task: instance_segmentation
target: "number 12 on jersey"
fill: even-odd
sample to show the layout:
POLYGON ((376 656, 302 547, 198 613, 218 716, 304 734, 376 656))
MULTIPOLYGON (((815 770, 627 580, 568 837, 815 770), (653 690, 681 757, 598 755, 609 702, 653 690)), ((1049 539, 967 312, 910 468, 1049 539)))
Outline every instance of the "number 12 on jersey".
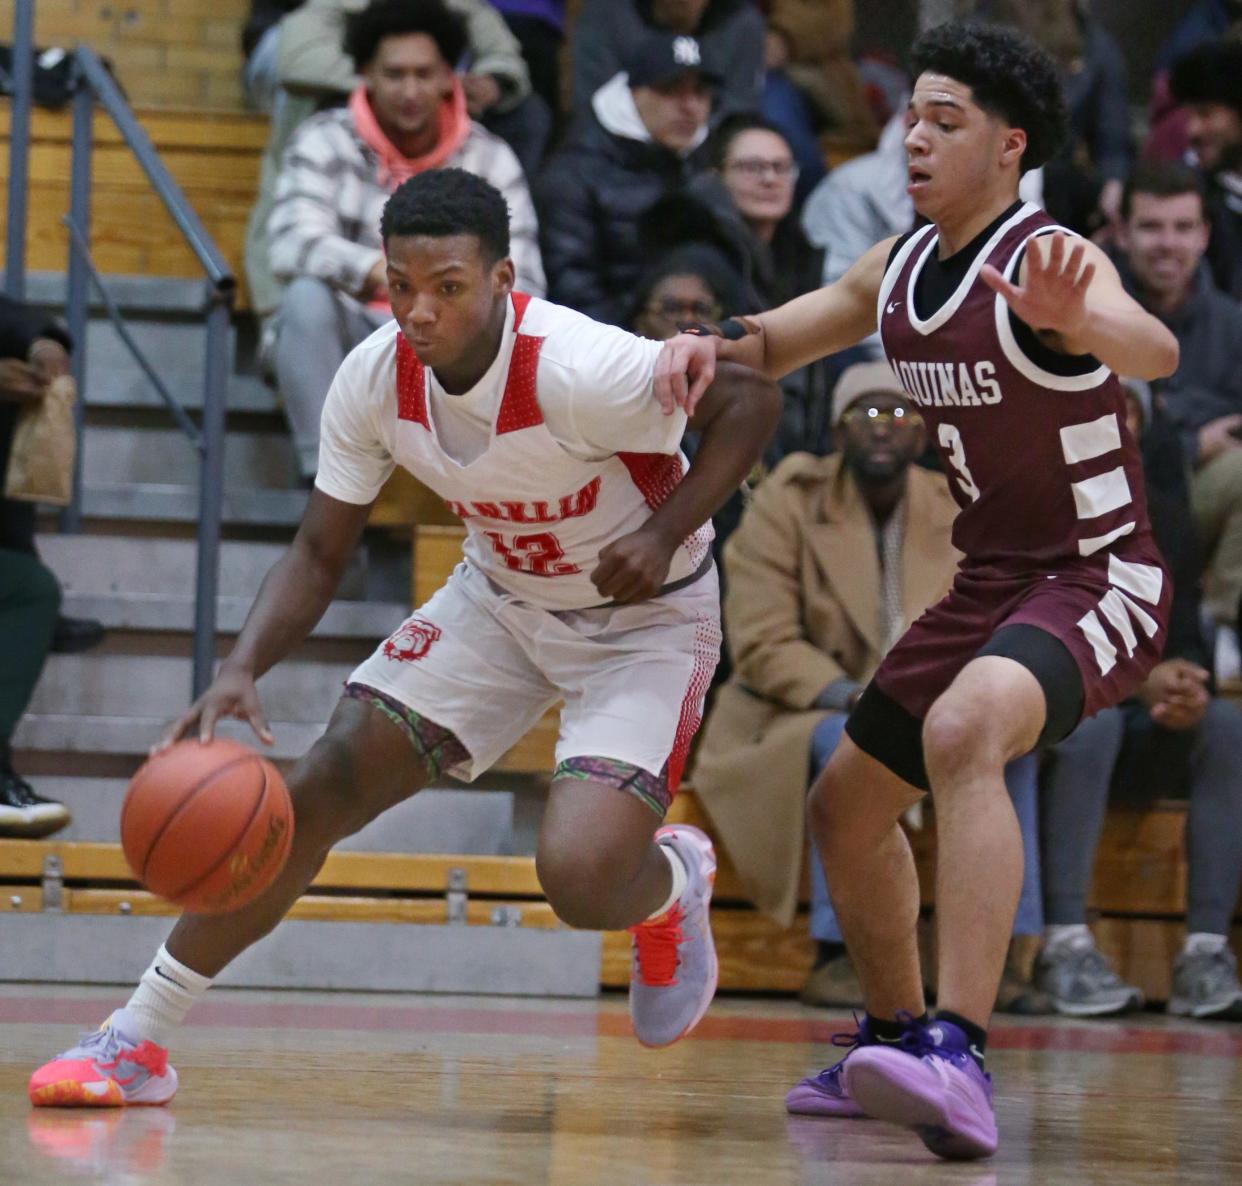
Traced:
POLYGON ((518 535, 508 540, 499 531, 484 531, 499 559, 511 570, 539 576, 565 576, 581 573, 580 567, 565 560, 565 554, 556 536, 550 532, 518 535))
POLYGON ((967 464, 964 446, 959 430, 952 424, 941 422, 938 428, 939 443, 949 453, 949 461, 956 473, 956 479, 963 492, 974 502, 980 498, 980 491, 973 478, 967 464))

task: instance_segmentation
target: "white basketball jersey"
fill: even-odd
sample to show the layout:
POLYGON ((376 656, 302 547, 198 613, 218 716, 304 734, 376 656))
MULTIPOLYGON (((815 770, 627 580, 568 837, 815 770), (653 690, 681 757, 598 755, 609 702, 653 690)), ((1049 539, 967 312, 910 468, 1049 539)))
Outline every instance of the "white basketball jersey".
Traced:
MULTIPOLYGON (((640 527, 679 483, 688 466, 683 454, 617 453, 596 461, 573 458, 545 426, 538 399, 537 375, 542 344, 561 310, 545 301, 514 292, 513 342, 507 375, 487 449, 468 464, 459 463, 441 445, 429 406, 428 373, 402 335, 396 335, 397 420, 392 459, 441 496, 466 525, 465 556, 499 587, 532 604, 555 610, 581 609, 605 602, 589 579, 605 546, 640 527)), ((669 584, 689 577, 706 565, 713 533, 709 522, 684 541, 675 553, 667 579, 669 584)))

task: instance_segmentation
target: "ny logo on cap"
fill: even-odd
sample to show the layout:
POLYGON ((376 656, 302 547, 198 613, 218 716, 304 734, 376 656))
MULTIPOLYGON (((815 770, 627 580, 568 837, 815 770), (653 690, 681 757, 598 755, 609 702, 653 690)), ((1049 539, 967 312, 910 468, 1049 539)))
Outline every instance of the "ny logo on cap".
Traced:
POLYGON ((673 54, 675 62, 680 66, 696 67, 701 64, 701 58, 699 45, 696 39, 688 36, 678 36, 673 43, 673 54))

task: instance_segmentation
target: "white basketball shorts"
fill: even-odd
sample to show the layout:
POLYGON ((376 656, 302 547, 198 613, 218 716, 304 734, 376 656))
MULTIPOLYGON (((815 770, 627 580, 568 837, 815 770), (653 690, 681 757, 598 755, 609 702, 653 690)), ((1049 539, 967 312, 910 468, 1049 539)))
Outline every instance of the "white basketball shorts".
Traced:
POLYGON ((377 690, 455 734, 471 758, 448 769, 449 774, 472 782, 517 742, 550 707, 563 700, 556 765, 573 758, 599 757, 631 764, 657 776, 667 767, 671 792, 676 789, 691 740, 701 718, 705 693, 719 658, 721 637, 718 581, 714 568, 686 587, 631 606, 567 611, 547 611, 502 591, 474 567, 462 561, 443 586, 351 674, 349 682, 377 690))

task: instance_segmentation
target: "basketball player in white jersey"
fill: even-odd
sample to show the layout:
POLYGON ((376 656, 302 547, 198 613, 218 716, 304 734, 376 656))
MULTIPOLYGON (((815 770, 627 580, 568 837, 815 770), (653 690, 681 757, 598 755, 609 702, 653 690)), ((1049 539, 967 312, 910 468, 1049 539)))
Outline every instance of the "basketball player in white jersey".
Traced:
POLYGON ((296 766, 288 782, 296 813, 292 854, 278 881, 254 903, 225 917, 182 916, 126 1006, 79 1045, 36 1071, 28 1090, 35 1105, 113 1105, 166 1103, 177 1087, 165 1047, 194 1001, 230 961, 273 928, 312 881, 333 845, 444 773, 471 781, 503 755, 552 705, 564 701, 553 777, 536 856, 539 879, 558 917, 576 928, 632 930, 631 1010, 636 1036, 649 1047, 670 1044, 698 1023, 715 993, 717 966, 707 914, 716 860, 706 836, 690 826, 658 827, 677 787, 721 641, 717 581, 712 565, 710 516, 745 477, 776 425, 781 401, 775 384, 741 367, 714 384, 690 422, 703 433, 692 470, 678 451, 687 417, 664 417, 651 394, 658 344, 514 291, 507 210, 500 194, 482 179, 460 170, 431 170, 402 184, 385 208, 382 227, 394 317, 346 358, 326 398, 317 481, 296 539, 266 578, 239 638, 212 686, 170 730, 166 742, 193 730, 207 740, 222 715, 245 719, 270 743, 254 681, 302 642, 328 606, 377 495, 397 464, 444 497, 466 523, 465 557, 444 586, 354 671, 324 736, 296 766))
POLYGON ((1132 694, 1161 654, 1170 587, 1148 525, 1138 452, 1128 433, 1116 371, 1149 380, 1176 369, 1178 345, 1170 331, 1127 296, 1108 257, 1017 198, 1019 178, 1053 154, 1067 122, 1055 64, 1041 50, 1006 29, 953 24, 931 30, 912 49, 918 75, 909 110, 909 192, 926 226, 871 249, 839 282, 725 330, 729 337, 681 335, 666 345, 655 386, 658 399, 691 407, 719 358, 742 362, 776 378, 880 330, 886 354, 929 427, 959 506, 953 541, 965 557, 949 595, 913 625, 884 661, 851 714, 844 740, 810 794, 810 820, 847 945, 863 986, 867 1012, 844 1060, 793 1087, 785 1103, 795 1113, 848 1117, 864 1113, 912 1127, 935 1154, 951 1158, 987 1157, 998 1147, 990 1079, 983 1069, 986 1035, 1022 881, 1022 839, 1001 775, 1006 761, 1069 734, 1079 719, 1132 694), (926 1016, 915 934, 920 891, 899 816, 930 789, 937 820, 938 1013, 926 1016))

